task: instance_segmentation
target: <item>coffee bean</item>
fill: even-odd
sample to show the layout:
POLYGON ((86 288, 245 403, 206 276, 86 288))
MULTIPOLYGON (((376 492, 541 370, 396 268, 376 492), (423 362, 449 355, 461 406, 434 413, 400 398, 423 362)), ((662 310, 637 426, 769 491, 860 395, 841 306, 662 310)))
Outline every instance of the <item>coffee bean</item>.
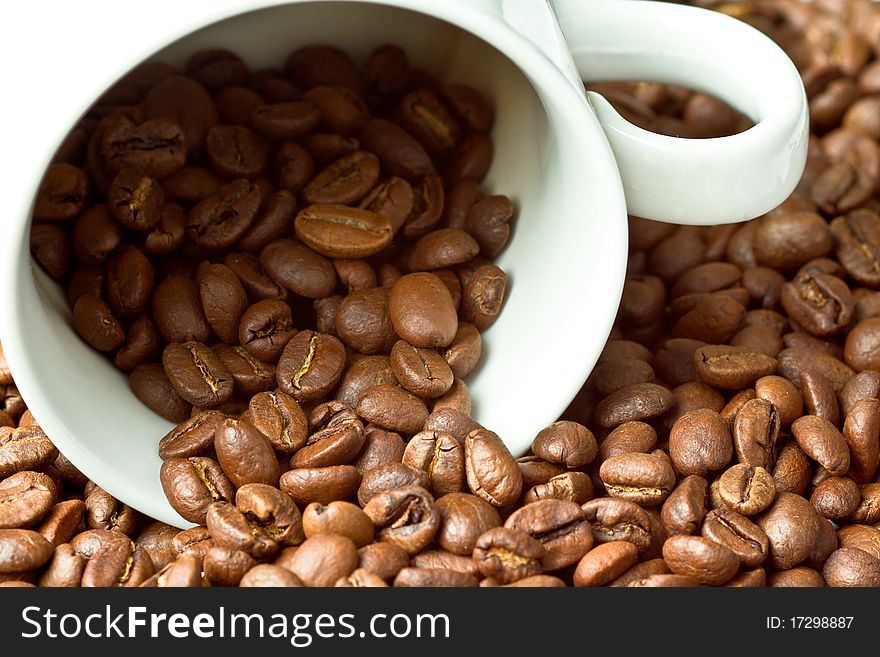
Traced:
POLYGON ((861 499, 861 495, 858 484, 848 477, 829 477, 817 485, 811 494, 810 502, 821 516, 833 520, 842 520, 857 510, 861 499))
POLYGON ((280 471, 278 461, 269 442, 263 434, 247 421, 225 419, 215 431, 214 444, 218 460, 223 471, 237 488, 250 483, 274 484, 279 480, 280 471))
POLYGON ((858 506, 852 514, 851 519, 858 523, 873 524, 880 521, 880 483, 869 483, 860 486, 861 498, 858 506))
POLYGON ((412 555, 420 551, 434 539, 440 524, 440 517, 432 496, 424 489, 418 486, 405 486, 380 493, 371 499, 362 509, 369 516, 376 528, 379 540, 395 543, 412 555))
POLYGON ((154 270, 152 264, 140 250, 130 244, 123 244, 107 259, 106 270, 106 284, 107 302, 115 316, 120 319, 134 318, 147 310, 154 287, 154 270))
POLYGON ((805 416, 795 421, 792 425, 792 433, 800 446, 806 454, 815 460, 833 475, 843 475, 848 471, 850 464, 850 454, 849 447, 841 433, 831 424, 826 420, 813 416, 805 416))
POLYGON ((347 577, 357 568, 358 554, 354 543, 346 537, 330 533, 321 533, 307 539, 292 555, 286 568, 290 570, 307 586, 331 586, 341 577, 347 577))
POLYGON ((776 359, 763 354, 753 353, 737 347, 718 345, 711 345, 697 348, 694 353, 694 369, 699 378, 710 385, 724 389, 741 389, 749 386, 762 377, 774 374, 779 365, 776 359))
POLYGON ((338 415, 322 429, 309 436, 305 445, 291 457, 291 467, 298 468, 311 468, 341 465, 352 461, 361 449, 364 442, 363 425, 349 409, 338 415))
POLYGON ((778 355, 779 373, 793 383, 798 384, 802 372, 809 371, 819 374, 827 379, 836 393, 840 392, 855 372, 838 359, 823 352, 805 348, 794 347, 785 349, 778 355))
POLYGON ((358 400, 357 409, 358 414, 368 421, 393 431, 398 431, 402 433, 416 433, 422 428, 428 415, 428 410, 423 401, 405 390, 392 385, 381 384, 368 389, 361 393, 358 400))
POLYGON ((808 414, 820 417, 835 425, 839 424, 840 416, 838 401, 831 383, 821 374, 807 370, 800 373, 800 386, 805 408, 808 414))
POLYGON ((264 247, 259 256, 260 263, 271 277, 295 294, 315 299, 330 295, 336 284, 336 275, 331 262, 305 245, 285 239, 273 241, 264 247))
POLYGON ((764 561, 769 553, 769 539, 762 529, 742 515, 728 508, 720 508, 709 511, 704 520, 701 535, 727 548, 737 555, 744 567, 755 567, 764 561))
POLYGON ((183 342, 167 345, 163 352, 163 367, 174 390, 185 400, 197 407, 210 408, 222 404, 231 397, 233 389, 233 379, 221 361, 208 347, 198 342, 183 342))
POLYGON ((584 555, 578 564, 574 574, 574 585, 579 587, 596 586, 601 586, 610 582, 619 576, 635 563, 637 559, 637 549, 633 544, 625 541, 613 541, 598 545, 584 555))
POLYGON ((207 457, 193 457, 185 458, 173 457, 164 461, 160 469, 160 477, 163 489, 170 504, 184 519, 196 523, 204 523, 209 505, 216 501, 231 501, 235 492, 233 486, 217 462, 207 457))
POLYGON ((830 227, 834 239, 837 258, 851 276, 856 280, 873 287, 880 285, 880 252, 877 247, 880 230, 880 216, 869 210, 858 209, 836 218, 831 222, 830 227))
POLYGON ((271 564, 257 564, 248 570, 242 577, 238 585, 243 588, 264 587, 299 587, 303 585, 301 580, 293 573, 282 567, 271 564))
POLYGON ((608 458, 602 464, 599 471, 600 477, 609 495, 622 498, 644 506, 652 506, 661 503, 668 496, 675 484, 675 474, 669 462, 652 454, 629 453, 608 458))
POLYGON ((495 527, 484 532, 477 540, 473 554, 473 558, 482 574, 487 577, 492 577, 504 585, 528 577, 541 574, 543 568, 542 561, 546 552, 544 545, 524 531, 506 527, 495 527))
POLYGON ((669 438, 669 454, 677 471, 685 475, 694 474, 705 477, 709 471, 721 469, 727 465, 733 456, 733 447, 727 424, 718 413, 709 409, 699 409, 685 414, 673 425, 669 438))
POLYGON ((663 543, 663 557, 673 573, 692 577, 706 584, 720 585, 731 579, 738 569, 740 562, 736 554, 722 545, 704 537, 696 536, 672 536, 663 543))
POLYGON ((53 481, 44 474, 26 470, 22 470, 0 481, 0 529, 22 528, 31 526, 45 516, 57 499, 58 491, 53 481))
POLYGON ((843 428, 843 435, 851 450, 851 457, 849 475, 858 483, 865 483, 872 478, 880 461, 880 444, 877 439, 880 429, 880 402, 875 398, 867 397, 861 399, 853 405, 847 415, 843 428))
POLYGON ((465 467, 467 482, 472 492, 496 507, 502 507, 512 503, 519 497, 522 489, 522 476, 513 457, 497 435, 484 429, 477 429, 470 432, 464 440, 465 456, 465 467))
POLYGON ((334 328, 340 339, 347 345, 360 353, 370 355, 387 353, 397 338, 389 311, 389 292, 385 288, 370 287, 351 292, 340 301, 336 314, 334 328))
POLYGON ((562 500, 546 499, 527 504, 510 515, 505 522, 505 527, 522 531, 539 541, 546 548, 542 563, 545 571, 556 571, 578 562, 592 547, 593 537, 591 523, 587 520, 584 512, 576 503, 562 500))
POLYGON ((790 568, 799 564, 807 557, 820 531, 819 517, 807 500, 792 493, 782 492, 777 494, 776 499, 769 509, 757 517, 757 525, 768 535, 770 548, 770 557, 774 566, 780 569, 790 568))
POLYGON ((776 494, 776 488, 771 474, 761 466, 753 467, 740 463, 726 470, 718 479, 720 497, 729 508, 746 516, 750 516, 761 512, 771 504, 776 494))
POLYGON ((411 182, 415 182, 434 171, 429 155, 418 141, 402 128, 389 121, 375 118, 366 122, 358 134, 358 138, 365 149, 378 155, 384 168, 392 175, 399 176, 411 182))
POLYGON ((121 115, 110 116, 101 136, 100 151, 104 164, 110 174, 116 174, 127 168, 139 168, 148 176, 161 180, 181 169, 185 165, 186 151, 186 138, 179 124, 173 118, 159 117, 150 119, 139 125, 121 115))
POLYGON ((859 549, 843 547, 837 550, 830 555, 823 568, 822 573, 828 586, 847 586, 876 587, 880 582, 880 560, 873 556, 859 549))
POLYGON ((166 374, 162 365, 158 363, 147 363, 136 366, 129 375, 129 385, 136 397, 149 408, 167 420, 177 423, 181 422, 190 416, 192 406, 177 393, 166 374))
POLYGON ((781 296, 782 305, 791 318, 806 329, 812 335, 826 337, 837 333, 845 327, 851 319, 855 307, 849 288, 842 280, 829 274, 819 273, 802 273, 783 286, 781 296))
POLYGON ((0 434, 0 477, 5 478, 19 471, 38 471, 54 461, 58 455, 58 451, 42 429, 36 426, 20 426, 16 429, 0 434))
POLYGON ((707 481, 702 477, 695 475, 689 475, 680 481, 663 503, 661 511, 661 523, 667 535, 691 535, 697 532, 702 523, 706 513, 708 490, 707 481))
POLYGON ((395 330, 404 340, 417 347, 432 348, 446 347, 451 344, 456 334, 458 326, 457 314, 448 289, 436 275, 424 272, 405 275, 392 286, 388 302, 389 313, 395 330))
POLYGON ((604 399, 596 406, 595 417, 600 426, 607 428, 612 428, 629 421, 643 420, 659 416, 672 408, 674 401, 674 397, 668 389, 653 383, 644 383, 622 387, 604 399))
POLYGON ((436 398, 447 392, 453 383, 453 373, 446 361, 435 351, 414 346, 400 339, 392 347, 390 357, 390 366, 396 378, 405 389, 422 398, 436 398))
POLYGON ((90 295, 83 295, 76 301, 73 311, 73 319, 74 327, 78 335, 91 346, 100 351, 114 351, 123 345, 125 338, 124 330, 121 324, 113 315, 108 305, 103 301, 90 295))
POLYGON ((292 469, 282 474, 279 483, 281 490, 289 495, 300 505, 306 505, 311 502, 316 502, 327 504, 336 500, 345 500, 354 498, 361 482, 361 475, 356 468, 350 465, 341 465, 317 468, 308 468, 292 469))
POLYGON ((282 391, 288 394, 299 402, 312 401, 324 396, 332 390, 342 375, 346 362, 344 346, 338 339, 330 335, 304 330, 296 334, 286 345, 279 360, 277 372, 278 384, 282 391))

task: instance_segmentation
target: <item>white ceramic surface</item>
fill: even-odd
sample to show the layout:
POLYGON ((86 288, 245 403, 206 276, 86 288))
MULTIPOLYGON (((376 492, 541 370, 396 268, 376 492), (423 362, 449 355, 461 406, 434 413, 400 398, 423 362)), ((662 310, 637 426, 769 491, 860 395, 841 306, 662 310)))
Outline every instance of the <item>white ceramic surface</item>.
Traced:
MULTIPOLYGON (((38 420, 72 462, 113 495, 149 515, 181 527, 186 525, 166 502, 159 486, 156 442, 171 426, 141 405, 128 390, 125 377, 79 340, 69 326, 69 313, 60 290, 39 271, 32 273, 28 249, 29 214, 37 182, 66 131, 96 97, 132 65, 164 48, 157 57, 179 65, 194 49, 221 44, 238 52, 254 67, 280 64, 287 53, 306 43, 339 43, 361 63, 376 44, 395 42, 407 49, 413 61, 445 79, 466 82, 487 92, 497 109, 494 161, 485 188, 512 196, 518 212, 513 240, 498 261, 511 278, 504 313, 486 335, 483 364, 469 379, 478 419, 501 435, 514 452, 524 452, 537 430, 555 419, 573 397, 596 360, 608 335, 622 288, 626 257, 626 211, 622 186, 608 142, 580 87, 570 84, 552 23, 532 21, 527 40, 505 23, 525 0, 377 0, 277 3, 270 0, 216 0, 208 4, 152 0, 149 11, 111 2, 69 3, 28 2, 18 7, 3 47, 6 61, 14 61, 5 88, 27 90, 20 103, 0 103, 0 124, 21 127, 6 134, 5 151, 17 155, 0 159, 5 189, 0 201, 4 239, 0 240, 0 336, 16 381, 38 420), (555 66, 528 42, 556 49, 555 66), (52 22, 43 20, 51 4, 52 22)), ((563 3, 563 27, 570 39, 579 40, 572 13, 576 3, 563 3)), ((620 39, 630 33, 628 24, 613 27, 620 39)))

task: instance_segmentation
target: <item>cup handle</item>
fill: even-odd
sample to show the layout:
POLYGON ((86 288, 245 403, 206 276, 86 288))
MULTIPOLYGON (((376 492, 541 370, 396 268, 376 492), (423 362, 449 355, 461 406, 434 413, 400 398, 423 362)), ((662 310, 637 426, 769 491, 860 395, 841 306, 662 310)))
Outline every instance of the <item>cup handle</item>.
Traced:
POLYGON ((581 78, 593 82, 612 80, 653 81, 686 86, 719 97, 752 119, 756 125, 740 134, 720 138, 690 139, 665 136, 641 129, 626 121, 599 93, 589 92, 588 97, 612 147, 622 178, 629 212, 637 216, 684 224, 730 223, 754 218, 776 207, 794 191, 805 166, 808 141, 808 105, 805 91, 797 69, 782 49, 764 34, 737 19, 704 9, 640 0, 554 0, 555 9, 581 78))

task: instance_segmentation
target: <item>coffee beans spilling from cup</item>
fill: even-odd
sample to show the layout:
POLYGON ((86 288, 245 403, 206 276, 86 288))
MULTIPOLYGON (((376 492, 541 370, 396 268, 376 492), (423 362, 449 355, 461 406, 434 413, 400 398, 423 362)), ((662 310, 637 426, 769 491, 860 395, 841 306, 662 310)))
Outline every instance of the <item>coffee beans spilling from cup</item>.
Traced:
MULTIPOLYGON (((787 49, 805 77, 815 129, 807 171, 798 190, 781 207, 747 224, 708 228, 681 227, 631 218, 629 270, 615 328, 595 369, 560 421, 538 433, 527 456, 514 458, 497 435, 471 417, 465 377, 480 359, 480 332, 492 324, 503 299, 504 275, 491 261, 509 237, 512 203, 479 187, 490 157, 491 108, 473 88, 440 85, 390 46, 377 50, 361 72, 337 49, 311 48, 293 54, 282 72, 249 72, 234 54, 216 50, 192 56, 182 76, 162 65, 142 66, 110 91, 68 139, 37 200, 32 245, 36 261, 67 286, 78 333, 128 373, 135 394, 178 426, 158 441, 163 485, 172 505, 197 527, 182 532, 142 516, 90 482, 59 452, 29 414, 0 357, 0 581, 0 585, 91 586, 880 586, 880 196, 880 133, 874 133, 876 25, 880 11, 869 2, 796 4, 771 1, 718 6, 769 33, 787 49)), ((721 102, 675 87, 644 83, 603 85, 602 90, 633 120, 659 132, 706 137, 743 130, 748 123, 721 102)))

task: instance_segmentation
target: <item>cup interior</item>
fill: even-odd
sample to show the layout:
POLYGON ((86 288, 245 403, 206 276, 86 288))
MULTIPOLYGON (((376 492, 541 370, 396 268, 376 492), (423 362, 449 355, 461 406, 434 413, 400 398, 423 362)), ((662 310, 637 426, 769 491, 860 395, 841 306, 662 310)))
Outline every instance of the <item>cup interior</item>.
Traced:
MULTIPOLYGON (((509 276, 505 306, 497 322, 485 334, 482 365, 466 380, 474 399, 474 415, 484 426, 497 432, 516 455, 526 451, 538 430, 557 419, 578 391, 600 353, 612 325, 622 287, 626 260, 626 213, 620 181, 611 152, 593 114, 561 76, 546 76, 550 64, 535 51, 525 52, 522 39, 511 33, 507 38, 498 20, 481 31, 474 19, 469 27, 491 37, 492 45, 468 31, 432 16, 404 8, 359 2, 308 2, 274 6, 225 19, 185 36, 149 58, 181 66, 189 54, 202 48, 222 46, 239 53, 253 69, 282 65, 287 55, 301 46, 318 43, 337 44, 361 65, 375 48, 388 42, 403 46, 412 61, 446 81, 463 82, 483 91, 495 105, 494 160, 483 186, 487 193, 507 194, 517 207, 511 242, 496 262, 509 276)), ((61 288, 23 258, 13 306, 16 316, 3 348, 14 349, 16 365, 27 373, 20 386, 36 417, 67 457, 90 478, 120 500, 153 517, 177 526, 188 526, 167 503, 159 483, 156 444, 172 425, 149 410, 130 391, 126 377, 78 338, 71 326, 71 315, 61 288)))

